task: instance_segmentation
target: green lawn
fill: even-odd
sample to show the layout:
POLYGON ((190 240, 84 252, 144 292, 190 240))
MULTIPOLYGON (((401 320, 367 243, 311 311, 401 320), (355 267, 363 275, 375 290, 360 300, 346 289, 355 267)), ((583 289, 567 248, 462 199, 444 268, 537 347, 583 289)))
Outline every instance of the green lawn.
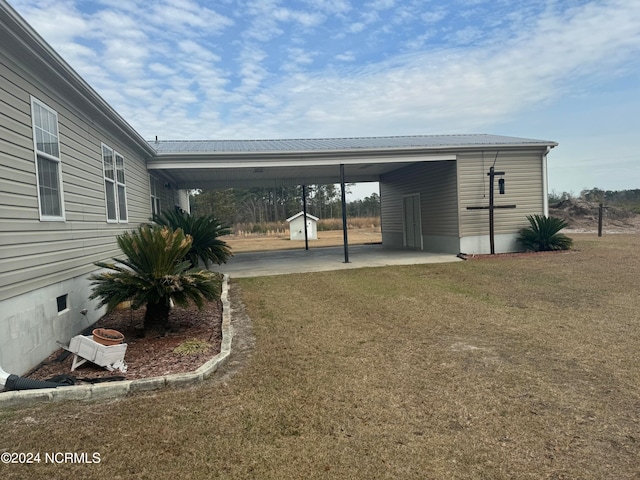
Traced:
POLYGON ((108 402, 55 404, 0 412, 0 452, 100 452, 101 464, 0 465, 1 478, 116 478, 331 479, 631 479, 640 477, 640 295, 640 239, 639 235, 576 236, 573 252, 538 256, 268 277, 237 281, 252 320, 255 345, 237 373, 220 381, 219 375, 193 389, 167 390, 108 402))

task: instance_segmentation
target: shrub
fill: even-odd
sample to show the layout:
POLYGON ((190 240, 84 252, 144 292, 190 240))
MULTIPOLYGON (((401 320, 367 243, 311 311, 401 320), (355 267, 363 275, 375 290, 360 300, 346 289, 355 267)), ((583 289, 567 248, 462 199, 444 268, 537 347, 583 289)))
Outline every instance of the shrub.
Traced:
POLYGON ((100 298, 98 307, 107 306, 107 312, 112 312, 121 302, 130 301, 133 310, 145 306, 144 327, 145 331, 155 327, 164 333, 167 329, 171 302, 177 305, 185 306, 192 302, 202 309, 205 300, 214 300, 220 297, 220 276, 212 272, 192 269, 189 260, 184 260, 191 247, 191 237, 186 235, 179 229, 174 231, 167 227, 143 225, 135 231, 125 233, 117 238, 118 245, 127 259, 112 258, 113 263, 96 261, 95 265, 111 271, 91 275, 93 290, 90 299, 100 298))
POLYGON ((153 221, 159 225, 165 226, 174 230, 181 229, 185 235, 191 236, 192 240, 191 246, 185 258, 189 260, 193 267, 197 267, 200 259, 208 269, 210 262, 219 265, 226 262, 232 255, 230 247, 223 241, 217 238, 226 235, 230 233, 229 227, 224 227, 213 215, 197 216, 169 210, 153 216, 153 221))
POLYGON ((570 249, 572 245, 572 239, 561 233, 558 232, 569 225, 559 218, 551 217, 546 217, 542 215, 526 216, 531 227, 520 229, 518 240, 527 251, 541 251, 564 250, 570 249))

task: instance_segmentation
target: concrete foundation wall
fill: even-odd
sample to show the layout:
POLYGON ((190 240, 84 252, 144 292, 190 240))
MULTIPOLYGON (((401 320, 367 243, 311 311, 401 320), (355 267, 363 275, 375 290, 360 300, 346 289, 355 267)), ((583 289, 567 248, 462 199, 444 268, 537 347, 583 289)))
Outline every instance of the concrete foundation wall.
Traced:
MULTIPOLYGON (((481 235, 479 236, 474 236, 464 237, 460 239, 460 252, 470 254, 490 254, 490 239, 488 235, 481 235)), ((495 235, 494 240, 496 253, 502 253, 515 252, 521 250, 517 242, 518 233, 514 233, 512 234, 505 234, 495 235)))
POLYGON ((68 280, 21 295, 1 302, 2 315, 0 317, 0 365, 7 372, 18 375, 22 375, 35 367, 45 358, 59 348, 58 341, 67 345, 70 339, 97 321, 104 313, 104 309, 96 310, 97 301, 89 301, 90 283, 86 275, 68 280), (67 308, 59 313, 57 298, 67 294, 67 308), (87 309, 86 316, 81 313, 82 309, 87 309))

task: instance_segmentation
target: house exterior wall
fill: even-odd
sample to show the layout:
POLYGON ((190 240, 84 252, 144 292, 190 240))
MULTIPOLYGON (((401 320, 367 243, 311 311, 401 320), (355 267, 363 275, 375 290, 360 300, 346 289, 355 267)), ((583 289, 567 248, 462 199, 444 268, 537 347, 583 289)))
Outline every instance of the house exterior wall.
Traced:
POLYGON ((419 194, 420 200, 422 246, 424 250, 452 253, 459 253, 457 193, 456 161, 438 161, 417 163, 382 176, 380 180, 382 240, 385 247, 394 248, 403 248, 405 244, 403 222, 403 197, 407 195, 419 194))
POLYGON ((494 217, 495 243, 497 253, 515 251, 519 248, 517 244, 518 231, 522 228, 528 226, 527 215, 545 214, 546 181, 544 167, 547 149, 519 148, 501 149, 496 159, 496 151, 487 151, 465 152, 458 155, 457 167, 458 171, 459 195, 460 251, 464 253, 490 253, 489 230, 489 210, 467 210, 473 206, 489 206, 489 178, 487 174, 495 159, 495 171, 505 171, 505 195, 498 193, 498 177, 495 181, 494 201, 496 206, 503 205, 516 205, 516 209, 496 209, 494 217))
MULTIPOLYGON (((35 366, 58 347, 56 341, 67 342, 69 338, 99 319, 103 312, 95 309, 96 302, 89 302, 90 287, 87 276, 97 268, 92 263, 121 254, 116 242, 117 236, 149 220, 151 213, 149 177, 146 167, 147 151, 122 133, 121 128, 89 108, 81 96, 71 96, 56 79, 55 69, 51 65, 41 64, 29 51, 9 46, 10 39, 5 31, 0 36, 0 118, 0 365, 10 373, 22 374, 35 366), (64 212, 64 220, 46 222, 40 218, 33 135, 32 97, 57 113, 64 212), (103 143, 124 157, 128 223, 107 223, 102 153, 103 143), (67 306, 60 311, 57 298, 66 295, 67 306)), ((186 192, 162 191, 165 205, 181 204, 189 210, 186 192)))

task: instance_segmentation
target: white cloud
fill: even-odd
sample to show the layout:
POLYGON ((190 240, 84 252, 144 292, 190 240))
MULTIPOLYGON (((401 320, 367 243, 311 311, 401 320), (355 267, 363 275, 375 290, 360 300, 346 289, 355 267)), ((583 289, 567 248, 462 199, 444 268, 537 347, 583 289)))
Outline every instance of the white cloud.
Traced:
POLYGON ((359 33, 363 31, 366 27, 365 23, 359 22, 358 22, 350 24, 347 28, 348 33, 359 33))
POLYGON ((355 60, 355 54, 351 51, 346 51, 341 54, 336 55, 335 58, 340 61, 345 62, 351 62, 355 60))
POLYGON ((395 0, 375 0, 365 5, 365 8, 370 8, 374 10, 384 10, 389 9, 395 6, 396 2, 395 0))
MULTIPOLYGON (((549 15, 542 18, 535 27, 506 44, 454 50, 447 49, 398 58, 356 72, 345 71, 338 75, 317 74, 305 80, 304 94, 293 94, 295 82, 283 81, 273 93, 287 100, 283 118, 296 119, 290 124, 280 123, 282 131, 297 130, 300 134, 343 135, 347 131, 354 134, 410 133, 450 131, 454 132, 475 131, 502 120, 509 115, 555 99, 582 79, 596 77, 638 56, 640 43, 640 10, 616 1, 617 10, 593 4, 559 18, 549 15)), ((253 132, 267 133, 258 127, 253 132)), ((258 117, 257 124, 267 121, 258 117)))
MULTIPOLYGON (((542 15, 528 7, 509 14, 509 21, 492 31, 479 23, 460 28, 456 34, 462 44, 474 43, 473 49, 441 45, 438 50, 424 48, 445 26, 439 22, 461 13, 444 4, 417 2, 373 2, 372 7, 389 10, 398 22, 422 21, 414 37, 398 37, 413 53, 399 56, 386 42, 403 32, 375 33, 378 44, 388 55, 384 62, 358 49, 361 44, 343 45, 325 52, 323 43, 306 44, 305 34, 326 27, 327 15, 338 15, 342 31, 357 34, 364 32, 368 22, 382 21, 381 12, 356 10, 347 0, 305 1, 303 9, 294 10, 277 0, 249 0, 233 18, 187 0, 171 0, 153 5, 154 20, 149 20, 148 3, 141 0, 128 2, 109 0, 114 8, 92 14, 81 13, 71 1, 45 3, 46 12, 34 7, 35 0, 20 3, 29 13, 29 21, 38 23, 61 53, 67 52, 75 68, 143 134, 202 139, 215 130, 215 138, 394 134, 478 131, 518 113, 546 104, 589 83, 597 84, 638 66, 640 50, 640 5, 622 0, 590 2, 562 12, 562 5, 550 3, 542 15), (60 13, 65 33, 49 27, 44 20, 60 13), (211 26, 216 37, 233 26, 234 39, 221 38, 218 45, 209 35, 211 26), (99 41, 92 59, 87 42, 99 41), (357 66, 354 60, 367 57, 367 67, 357 66), (121 76, 126 74, 128 87, 124 88, 121 76), (321 58, 329 59, 322 70, 321 58)), ((336 30, 326 30, 326 38, 336 39, 336 30)), ((468 8, 485 8, 476 2, 465 2, 468 8)))
POLYGON ((297 23, 304 27, 312 27, 318 25, 324 21, 325 17, 318 13, 313 13, 301 11, 296 11, 285 8, 278 8, 271 12, 275 19, 281 22, 292 22, 297 23))
POLYGON ((304 0, 310 7, 327 14, 335 15, 339 15, 344 14, 352 10, 352 6, 348 0, 304 0))
POLYGON ((206 29, 208 34, 219 32, 232 25, 233 21, 227 17, 218 13, 211 9, 202 6, 193 1, 183 0, 166 0, 165 2, 153 3, 147 3, 147 5, 152 5, 153 10, 151 15, 148 16, 150 22, 157 25, 177 31, 182 31, 192 27, 206 29))

